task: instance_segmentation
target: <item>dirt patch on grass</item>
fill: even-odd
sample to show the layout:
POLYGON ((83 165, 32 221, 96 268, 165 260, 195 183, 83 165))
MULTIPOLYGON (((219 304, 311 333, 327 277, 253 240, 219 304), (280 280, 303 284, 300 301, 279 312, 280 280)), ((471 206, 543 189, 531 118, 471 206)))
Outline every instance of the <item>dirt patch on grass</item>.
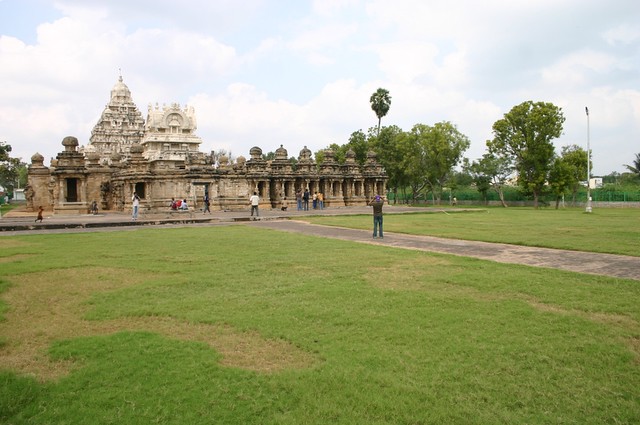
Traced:
POLYGON ((409 261, 405 262, 399 261, 380 267, 372 267, 368 273, 363 277, 373 286, 381 289, 396 290, 423 290, 427 289, 432 290, 434 283, 434 278, 443 275, 443 270, 452 266, 450 261, 442 258, 428 258, 424 257, 418 264, 414 261, 409 261))
POLYGON ((56 378, 66 375, 75 366, 73 361, 50 361, 47 351, 53 341, 133 330, 157 332, 170 338, 205 342, 223 355, 222 365, 263 372, 272 372, 289 368, 303 368, 315 363, 315 357, 285 341, 265 339, 256 333, 239 332, 229 326, 187 322, 183 320, 167 317, 127 317, 103 321, 91 321, 82 319, 91 307, 87 302, 95 293, 117 290, 142 283, 150 278, 148 273, 126 269, 104 268, 65 269, 10 277, 11 287, 0 296, 9 307, 5 315, 6 320, 0 323, 0 334, 4 340, 0 350, 0 363, 2 367, 26 374, 33 375, 43 380, 56 378))
POLYGON ((28 246, 30 245, 29 243, 15 239, 1 238, 0 239, 0 248, 6 249, 8 248, 12 248, 28 246))
POLYGON ((628 316, 610 313, 594 312, 589 312, 573 309, 566 309, 561 307, 540 302, 529 297, 526 298, 527 303, 536 309, 541 311, 550 312, 558 314, 578 316, 596 322, 614 325, 631 330, 636 330, 640 327, 637 321, 628 316))
POLYGON ((14 262, 23 260, 32 257, 32 255, 30 254, 15 254, 17 255, 13 255, 5 257, 0 257, 0 264, 14 262))
POLYGON ((635 357, 635 360, 634 358, 636 364, 640 364, 640 337, 634 337, 626 339, 629 346, 634 353, 635 357))

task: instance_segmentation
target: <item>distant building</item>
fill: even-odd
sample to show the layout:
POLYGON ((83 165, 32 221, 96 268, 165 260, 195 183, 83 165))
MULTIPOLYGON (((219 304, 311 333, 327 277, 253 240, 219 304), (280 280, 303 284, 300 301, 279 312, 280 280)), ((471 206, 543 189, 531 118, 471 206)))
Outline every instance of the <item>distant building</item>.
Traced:
POLYGON ((56 212, 86 213, 93 200, 97 201, 100 209, 122 211, 131 208, 131 198, 135 191, 141 198, 141 207, 150 211, 168 210, 171 199, 187 199, 194 208, 202 207, 205 196, 210 200, 212 210, 246 209, 251 192, 257 191, 264 207, 279 208, 283 198, 294 199, 297 191, 308 189, 312 193, 323 192, 325 207, 365 205, 368 198, 377 193, 385 193, 387 176, 371 151, 364 166, 357 165, 353 151, 347 152, 345 164, 337 164, 333 150, 325 151, 324 162, 318 166, 312 158, 311 151, 305 147, 301 150, 295 168, 289 159, 287 150, 281 145, 272 161, 263 160, 261 147, 252 147, 248 161, 241 155, 233 164, 226 156, 216 158, 198 151, 202 141, 195 133, 197 126, 194 108, 177 105, 149 107, 146 122, 133 101, 129 90, 120 77, 111 91, 111 97, 93 130, 87 147, 80 147, 77 137, 69 136, 62 140, 63 150, 51 162, 50 166, 45 166, 43 156, 37 153, 32 156, 24 194, 29 209, 34 210, 41 205, 56 212))
POLYGON ((589 188, 592 189, 601 188, 603 185, 603 179, 599 177, 595 177, 597 178, 590 178, 589 183, 589 188))

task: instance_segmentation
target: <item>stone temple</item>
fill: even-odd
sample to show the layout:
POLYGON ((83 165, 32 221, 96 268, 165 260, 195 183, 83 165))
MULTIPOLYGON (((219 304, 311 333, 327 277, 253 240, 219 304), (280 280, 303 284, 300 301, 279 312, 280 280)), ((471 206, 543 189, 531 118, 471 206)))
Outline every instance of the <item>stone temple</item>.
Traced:
POLYGON ((110 100, 93 130, 87 147, 80 147, 77 137, 67 136, 62 141, 63 150, 51 162, 49 167, 45 166, 43 156, 37 153, 32 156, 28 172, 28 186, 24 189, 28 209, 35 211, 41 206, 56 213, 87 213, 94 199, 101 210, 125 211, 131 209, 131 198, 135 191, 141 198, 141 208, 150 212, 168 211, 171 198, 187 199, 192 208, 203 208, 205 196, 209 198, 212 210, 231 210, 248 209, 248 199, 255 190, 259 194, 262 208, 279 208, 284 197, 294 206, 297 191, 323 192, 326 207, 364 205, 373 195, 385 193, 387 177, 382 167, 377 163, 375 153, 370 152, 364 165, 357 164, 353 150, 347 152, 345 164, 338 164, 333 151, 326 150, 321 165, 315 162, 309 149, 303 147, 296 161, 291 161, 285 148, 281 145, 275 152, 275 159, 264 160, 262 148, 251 147, 248 159, 240 155, 234 162, 227 157, 200 152, 201 139, 195 133, 197 126, 194 108, 190 107, 149 105, 146 121, 132 99, 131 92, 120 77, 111 91, 110 100))

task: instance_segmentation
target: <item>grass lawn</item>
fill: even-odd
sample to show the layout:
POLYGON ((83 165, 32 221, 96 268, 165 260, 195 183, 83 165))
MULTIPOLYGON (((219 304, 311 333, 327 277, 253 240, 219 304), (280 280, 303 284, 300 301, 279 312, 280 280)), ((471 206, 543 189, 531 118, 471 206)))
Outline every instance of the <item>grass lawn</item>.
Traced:
MULTIPOLYGON (((543 269, 278 232, 241 225, 188 228, 141 228, 130 231, 0 237, 0 424, 450 424, 635 424, 640 422, 640 282, 543 269)), ((386 226, 413 216, 387 217, 386 226)), ((453 216, 422 216, 422 220, 447 219, 453 216)), ((494 214, 458 214, 468 217, 494 214)))
MULTIPOLYGON (((406 214, 398 215, 386 214, 384 224, 385 231, 459 239, 507 243, 511 244, 640 256, 640 208, 596 209, 589 214, 582 209, 566 209, 560 210, 550 209, 514 208, 488 208, 470 212, 445 213, 441 212, 406 214)), ((309 217, 304 220, 319 224, 365 229, 372 228, 372 216, 346 216, 309 217)), ((393 211, 393 205, 383 208, 385 212, 393 211)))

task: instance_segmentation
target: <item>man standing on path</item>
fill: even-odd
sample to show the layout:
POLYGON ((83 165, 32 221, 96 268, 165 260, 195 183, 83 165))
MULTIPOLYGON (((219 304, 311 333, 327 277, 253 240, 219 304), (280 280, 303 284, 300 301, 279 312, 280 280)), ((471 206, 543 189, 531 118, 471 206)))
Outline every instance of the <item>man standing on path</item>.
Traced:
POLYGON ((378 234, 378 230, 379 228, 379 233, 381 240, 383 237, 383 215, 382 210, 384 203, 383 199, 379 195, 375 195, 374 199, 368 204, 368 205, 373 207, 373 238, 376 238, 378 234))
POLYGON ((297 210, 300 211, 302 210, 302 190, 300 189, 297 190, 296 194, 297 210))
POLYGON ((251 217, 253 217, 254 210, 256 214, 256 217, 259 217, 259 208, 258 210, 259 204, 259 198, 257 194, 258 193, 254 191, 252 196, 250 197, 251 211, 251 217))
POLYGON ((310 194, 308 188, 304 190, 303 197, 303 207, 304 211, 308 211, 309 209, 309 202, 310 194))

